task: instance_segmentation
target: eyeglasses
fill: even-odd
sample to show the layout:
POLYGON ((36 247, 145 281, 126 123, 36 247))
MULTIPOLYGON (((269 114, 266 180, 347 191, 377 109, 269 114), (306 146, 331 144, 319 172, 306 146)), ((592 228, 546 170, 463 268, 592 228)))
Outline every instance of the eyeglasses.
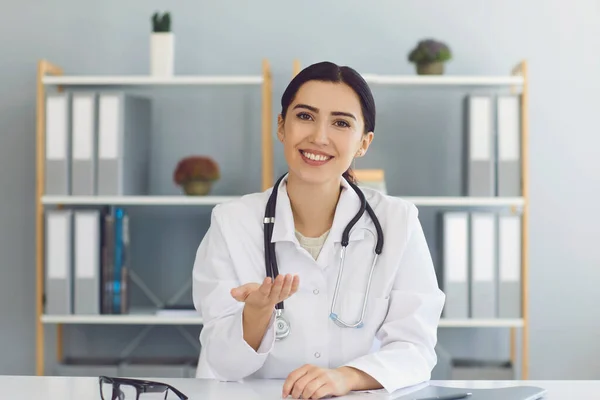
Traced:
POLYGON ((172 386, 164 383, 144 380, 100 376, 99 381, 101 400, 139 400, 140 394, 145 393, 160 393, 165 392, 165 400, 170 390, 181 400, 188 400, 187 396, 172 386))

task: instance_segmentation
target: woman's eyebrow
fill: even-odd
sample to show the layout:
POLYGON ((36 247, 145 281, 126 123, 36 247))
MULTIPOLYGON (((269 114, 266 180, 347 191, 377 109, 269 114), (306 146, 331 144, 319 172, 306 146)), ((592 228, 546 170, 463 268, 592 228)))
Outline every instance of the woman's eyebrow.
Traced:
MULTIPOLYGON (((294 106, 294 109, 300 108, 304 108, 312 111, 316 113, 319 113, 319 109, 316 107, 301 103, 294 106)), ((356 118, 352 113, 340 111, 335 111, 331 112, 331 115, 338 116, 345 116, 353 119, 356 120, 356 118)))

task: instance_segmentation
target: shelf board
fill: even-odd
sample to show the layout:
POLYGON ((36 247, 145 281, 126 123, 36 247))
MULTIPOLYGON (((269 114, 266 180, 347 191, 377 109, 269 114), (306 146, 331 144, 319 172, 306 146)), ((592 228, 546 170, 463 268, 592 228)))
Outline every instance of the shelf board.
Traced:
POLYGON ((524 323, 523 319, 503 319, 499 318, 483 319, 449 319, 441 318, 439 326, 440 328, 447 327, 462 327, 466 328, 503 327, 509 328, 512 327, 523 327, 524 323))
POLYGON ((151 313, 142 313, 138 314, 125 314, 119 315, 115 314, 107 315, 42 315, 41 322, 47 324, 87 324, 110 325, 202 325, 202 318, 198 317, 171 315, 158 315, 151 313))
MULTIPOLYGON (((141 206, 148 205, 180 206, 199 205, 214 205, 239 198, 239 196, 190 196, 181 195, 177 196, 42 196, 42 204, 49 205, 137 205, 141 206)), ((421 197, 401 196, 401 198, 411 202, 418 206, 520 206, 524 205, 524 199, 520 197, 447 197, 441 196, 421 197)))
POLYGON ((418 206, 522 206, 526 203, 523 197, 479 197, 457 196, 453 197, 441 196, 425 196, 421 197, 411 196, 399 196, 401 198, 411 202, 418 206))
POLYGON ((47 76, 43 77, 42 81, 44 85, 66 85, 109 86, 113 85, 126 86, 154 86, 159 85, 163 86, 188 85, 230 85, 259 84, 263 83, 263 79, 262 75, 213 75, 158 77, 139 75, 107 76, 63 76, 47 76))
POLYGON ((182 195, 178 196, 42 196, 42 204, 51 205, 133 205, 146 206, 159 205, 169 206, 214 205, 238 198, 240 196, 189 196, 182 195))
POLYGON ((489 86, 500 86, 521 85, 525 82, 522 76, 464 76, 440 75, 392 75, 370 74, 363 74, 362 76, 368 83, 386 85, 450 85, 489 86))
MULTIPOLYGON (((172 315, 157 315, 150 313, 142 313, 138 314, 110 315, 42 315, 41 321, 46 324, 77 324, 120 325, 202 325, 203 322, 201 317, 197 317, 172 315)), ((450 327, 478 328, 483 327, 522 327, 524 324, 522 319, 441 319, 439 328, 450 327)))

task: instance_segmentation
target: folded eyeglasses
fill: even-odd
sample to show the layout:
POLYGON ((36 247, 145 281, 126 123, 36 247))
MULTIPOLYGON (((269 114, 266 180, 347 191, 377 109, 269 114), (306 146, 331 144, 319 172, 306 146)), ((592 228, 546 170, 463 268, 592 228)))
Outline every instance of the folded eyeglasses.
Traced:
POLYGON ((177 389, 170 385, 165 383, 145 380, 99 376, 100 395, 102 400, 139 400, 141 394, 146 393, 160 393, 165 392, 165 398, 166 400, 170 390, 180 400, 186 400, 189 398, 177 389))

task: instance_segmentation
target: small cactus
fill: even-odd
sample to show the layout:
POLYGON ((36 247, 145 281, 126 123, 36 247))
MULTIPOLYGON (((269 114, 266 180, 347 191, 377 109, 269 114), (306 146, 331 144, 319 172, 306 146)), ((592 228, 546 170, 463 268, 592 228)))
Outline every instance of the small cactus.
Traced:
POLYGON ((170 12, 165 12, 161 17, 158 12, 155 12, 152 17, 152 24, 153 32, 171 32, 171 21, 170 12))

